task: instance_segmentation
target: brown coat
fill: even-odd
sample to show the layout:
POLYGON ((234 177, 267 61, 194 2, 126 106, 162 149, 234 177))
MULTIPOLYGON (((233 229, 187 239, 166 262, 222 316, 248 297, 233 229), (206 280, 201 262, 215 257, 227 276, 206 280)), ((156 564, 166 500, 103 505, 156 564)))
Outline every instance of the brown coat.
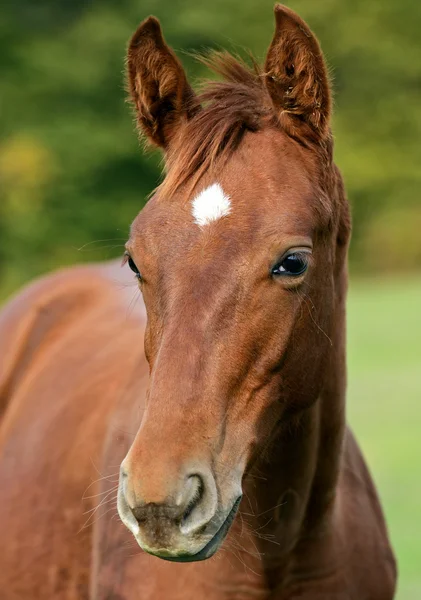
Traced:
POLYGON ((345 307, 347 280, 346 259, 350 228, 349 212, 340 174, 333 162, 328 77, 318 42, 302 19, 280 4, 275 8, 276 30, 263 70, 251 71, 230 56, 218 56, 211 62, 227 81, 211 85, 201 97, 194 94, 175 55, 164 42, 157 19, 146 19, 132 38, 128 55, 129 86, 142 131, 165 151, 167 177, 133 224, 126 257, 141 287, 114 263, 73 269, 36 282, 8 304, 0 316, 0 591, 3 600, 248 600, 392 600, 397 572, 376 492, 356 442, 345 424, 345 307), (119 514, 133 535, 116 518, 115 495, 119 514))

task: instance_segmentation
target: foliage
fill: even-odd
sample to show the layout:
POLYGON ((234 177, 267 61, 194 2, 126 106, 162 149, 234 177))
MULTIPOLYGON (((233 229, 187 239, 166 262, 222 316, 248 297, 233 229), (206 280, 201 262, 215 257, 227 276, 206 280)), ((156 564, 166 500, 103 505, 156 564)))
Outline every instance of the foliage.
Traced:
MULTIPOLYGON (((160 177, 159 156, 142 154, 125 98, 123 71, 126 42, 139 21, 152 12, 161 19, 167 39, 179 52, 192 79, 205 75, 203 70, 186 53, 215 46, 248 48, 262 60, 273 31, 272 0, 215 0, 211 3, 182 0, 113 1, 18 0, 2 4, 0 24, 0 48, 3 66, 0 82, 0 286, 7 291, 28 279, 55 266, 117 255, 127 235, 129 224, 160 177)), ((420 81, 421 47, 419 40, 420 4, 411 0, 358 0, 342 2, 335 0, 291 0, 290 5, 306 18, 319 37, 330 64, 336 92, 335 136, 337 161, 343 170, 354 213, 353 263, 357 269, 393 268, 399 262, 403 232, 394 220, 397 206, 402 227, 421 217, 417 206, 421 172, 418 166, 421 125, 420 81)), ((420 266, 420 241, 410 266, 420 266)), ((417 235, 420 227, 411 226, 408 235, 417 235)))

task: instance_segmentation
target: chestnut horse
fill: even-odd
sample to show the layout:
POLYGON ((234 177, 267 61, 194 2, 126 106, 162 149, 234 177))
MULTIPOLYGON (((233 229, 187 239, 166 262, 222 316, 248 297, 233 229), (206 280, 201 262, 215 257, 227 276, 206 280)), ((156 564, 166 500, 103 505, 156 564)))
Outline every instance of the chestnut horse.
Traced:
POLYGON ((318 42, 306 24, 287 7, 275 7, 276 29, 263 69, 249 68, 228 54, 218 53, 206 60, 223 78, 196 95, 187 81, 182 66, 163 38, 158 20, 152 17, 141 23, 127 50, 129 87, 141 131, 165 152, 166 178, 134 222, 125 258, 144 299, 130 308, 129 271, 113 263, 72 269, 34 283, 6 306, 0 319, 0 451, 0 587, 2 600, 48 600, 236 600, 388 600, 394 597, 396 571, 379 500, 359 449, 345 422, 345 308, 350 217, 341 177, 332 159, 331 100, 327 71, 318 42), (83 516, 82 495, 89 511, 83 516))

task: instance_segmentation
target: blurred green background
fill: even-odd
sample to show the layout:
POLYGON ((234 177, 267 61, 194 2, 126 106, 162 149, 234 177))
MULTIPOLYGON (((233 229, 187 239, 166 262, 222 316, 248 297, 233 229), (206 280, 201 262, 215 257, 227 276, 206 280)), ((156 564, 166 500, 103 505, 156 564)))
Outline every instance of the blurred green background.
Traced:
MULTIPOLYGON (((262 61, 273 31, 272 1, 262 0, 142 0, 66 0, 5 0, 0 10, 0 300, 35 276, 62 265, 114 257, 121 254, 131 221, 160 177, 159 154, 142 154, 125 98, 123 70, 126 42, 140 20, 152 13, 160 18, 168 41, 178 50, 193 82, 207 73, 187 53, 216 46, 236 50, 248 48, 262 61)), ((331 68, 335 91, 335 116, 336 160, 344 174, 353 212, 354 229, 350 260, 352 277, 349 307, 349 418, 372 466, 383 500, 400 566, 400 600, 421 599, 421 445, 417 437, 421 414, 421 276, 421 147, 421 3, 413 0, 293 0, 288 4, 304 17, 319 37, 331 68)))

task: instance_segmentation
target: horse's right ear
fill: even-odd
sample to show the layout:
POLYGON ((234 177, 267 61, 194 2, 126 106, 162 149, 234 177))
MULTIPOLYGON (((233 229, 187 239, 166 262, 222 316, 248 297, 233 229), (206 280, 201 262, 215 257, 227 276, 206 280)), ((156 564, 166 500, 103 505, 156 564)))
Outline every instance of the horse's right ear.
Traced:
POLYGON ((135 107, 140 128, 153 143, 165 149, 181 123, 183 119, 187 119, 195 113, 199 107, 194 93, 187 80, 183 67, 173 52, 166 43, 163 37, 159 21, 154 17, 148 17, 138 28, 129 43, 127 58, 128 82, 131 99, 135 107))

